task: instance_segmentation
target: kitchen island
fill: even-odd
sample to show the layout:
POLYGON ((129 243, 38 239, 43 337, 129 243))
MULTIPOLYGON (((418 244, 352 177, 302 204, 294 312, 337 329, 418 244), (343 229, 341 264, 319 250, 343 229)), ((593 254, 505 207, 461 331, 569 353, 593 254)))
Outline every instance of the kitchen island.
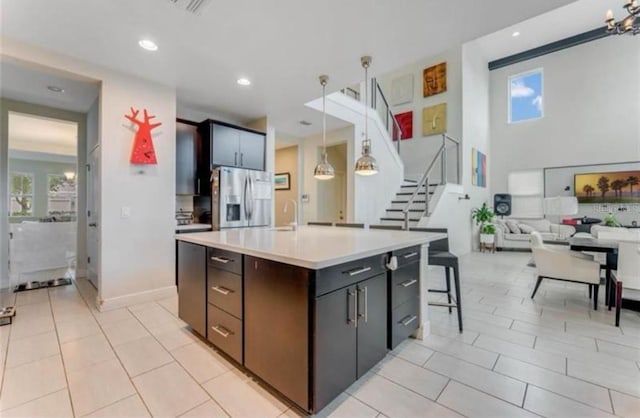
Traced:
POLYGON ((384 230, 303 226, 295 230, 272 228, 249 228, 178 235, 178 259, 179 315, 191 327, 244 369, 304 411, 315 414, 385 357, 386 353, 410 335, 421 338, 426 319, 426 266, 428 242, 444 238, 446 234, 384 230))

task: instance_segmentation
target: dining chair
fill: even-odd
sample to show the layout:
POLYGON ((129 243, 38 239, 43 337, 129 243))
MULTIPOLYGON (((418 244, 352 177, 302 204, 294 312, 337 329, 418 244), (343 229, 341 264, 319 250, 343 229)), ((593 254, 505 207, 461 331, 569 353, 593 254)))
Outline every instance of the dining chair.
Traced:
POLYGON ((365 224, 363 223, 335 223, 335 226, 338 227, 357 228, 364 228, 365 224))
POLYGON ((391 230, 403 230, 403 227, 400 225, 369 225, 369 229, 391 230))
MULTIPOLYGON (((436 293, 443 293, 447 295, 447 303, 439 302, 429 302, 428 305, 433 306, 447 307, 450 313, 452 313, 452 308, 456 308, 458 317, 459 331, 463 331, 461 300, 460 281, 458 257, 454 254, 450 252, 448 236, 442 239, 433 241, 429 244, 428 251, 428 265, 441 266, 445 268, 445 283, 446 289, 433 289, 429 288, 427 292, 436 293), (453 270, 455 295, 452 295, 451 288, 451 270, 453 270)), ((440 233, 448 233, 448 228, 411 228, 410 231, 440 233)))
POLYGON ((593 257, 576 251, 569 251, 553 248, 544 244, 542 237, 539 232, 535 231, 530 234, 531 238, 531 247, 538 274, 536 283, 530 299, 534 298, 543 279, 549 279, 588 284, 593 290, 594 310, 597 310, 598 300, 598 293, 600 282, 600 263, 593 260, 593 257))
POLYGON ((307 223, 307 225, 312 226, 333 226, 333 223, 331 222, 325 222, 311 221, 307 223))
POLYGON ((640 300, 640 241, 620 241, 618 249, 618 262, 617 269, 612 274, 613 285, 609 288, 611 292, 615 292, 615 325, 619 327, 620 317, 620 313, 623 291, 627 299, 640 300))

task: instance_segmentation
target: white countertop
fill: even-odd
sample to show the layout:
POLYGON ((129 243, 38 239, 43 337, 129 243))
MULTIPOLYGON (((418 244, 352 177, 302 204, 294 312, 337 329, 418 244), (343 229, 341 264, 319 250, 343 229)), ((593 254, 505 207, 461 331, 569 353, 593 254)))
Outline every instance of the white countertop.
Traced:
POLYGON ((180 231, 197 230, 211 228, 212 226, 211 224, 191 223, 193 224, 181 225, 177 225, 176 227, 176 231, 180 231))
POLYGON ((319 269, 398 249, 426 243, 447 237, 442 233, 409 232, 405 231, 315 226, 299 226, 297 231, 285 231, 272 228, 245 228, 208 232, 176 234, 176 239, 193 243, 227 250, 312 269, 319 269))

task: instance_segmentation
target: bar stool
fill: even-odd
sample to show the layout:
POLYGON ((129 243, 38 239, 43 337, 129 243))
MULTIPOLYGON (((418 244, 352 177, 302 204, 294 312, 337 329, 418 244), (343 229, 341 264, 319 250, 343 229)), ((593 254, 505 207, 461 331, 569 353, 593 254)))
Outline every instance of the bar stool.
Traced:
MULTIPOLYGON (((448 307, 449 313, 451 313, 454 306, 457 310, 459 327, 459 331, 463 332, 459 271, 458 257, 449 251, 449 243, 448 237, 431 242, 429 246, 428 261, 428 265, 441 266, 445 268, 446 282, 446 290, 436 289, 429 289, 428 291, 434 293, 443 293, 447 294, 448 303, 436 302, 429 302, 428 305, 435 306, 448 307), (455 293, 454 297, 451 293, 451 285, 450 270, 453 269, 455 293)), ((447 228, 411 228, 410 231, 441 233, 448 233, 447 228)))
POLYGON ((364 223, 335 223, 335 226, 338 227, 357 228, 364 228, 364 223))

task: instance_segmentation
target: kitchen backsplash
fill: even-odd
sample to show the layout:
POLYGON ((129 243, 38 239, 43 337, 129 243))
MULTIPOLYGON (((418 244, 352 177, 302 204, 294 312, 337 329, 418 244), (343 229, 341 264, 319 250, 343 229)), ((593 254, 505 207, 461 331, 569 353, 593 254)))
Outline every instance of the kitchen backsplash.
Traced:
POLYGON ((176 195, 175 206, 175 208, 176 212, 180 210, 186 211, 189 212, 193 212, 194 207, 193 202, 193 196, 189 195, 176 195))

